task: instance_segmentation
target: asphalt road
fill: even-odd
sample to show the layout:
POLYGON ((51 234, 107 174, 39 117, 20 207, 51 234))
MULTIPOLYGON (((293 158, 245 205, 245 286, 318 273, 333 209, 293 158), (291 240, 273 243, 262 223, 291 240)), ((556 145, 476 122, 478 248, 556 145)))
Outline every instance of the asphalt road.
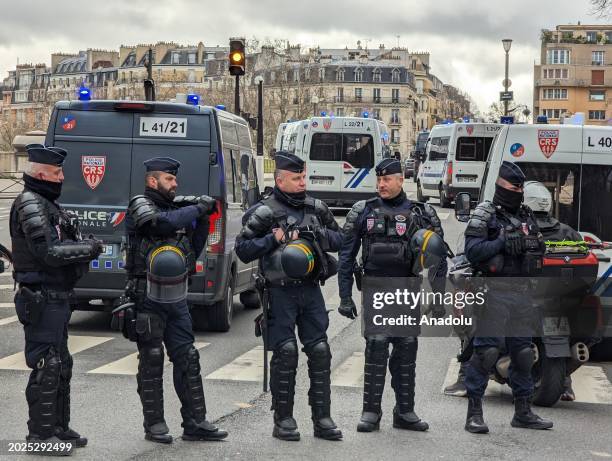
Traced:
MULTIPOLYGON (((234 320, 231 331, 225 334, 202 332, 195 333, 200 352, 209 417, 231 432, 226 441, 214 443, 185 442, 181 440, 179 402, 173 391, 171 365, 165 371, 165 404, 167 421, 177 440, 170 446, 159 446, 143 439, 141 406, 136 392, 135 345, 109 329, 109 316, 101 313, 75 312, 70 325, 71 347, 75 362, 72 386, 72 426, 90 438, 89 446, 76 452, 75 458, 88 460, 131 459, 330 459, 338 460, 373 459, 612 459, 612 364, 591 363, 579 371, 575 378, 576 402, 562 402, 553 408, 536 408, 537 413, 554 421, 555 429, 543 432, 515 429, 510 426, 513 408, 508 388, 491 384, 485 403, 485 416, 492 432, 487 436, 474 436, 463 431, 467 403, 465 399, 443 396, 441 389, 456 375, 453 358, 459 348, 456 338, 420 338, 417 368, 417 413, 432 426, 427 433, 402 432, 391 427, 393 399, 388 379, 384 401, 384 413, 380 433, 362 434, 354 431, 360 415, 364 341, 360 334, 360 321, 350 321, 331 311, 329 334, 333 356, 332 373, 332 411, 334 419, 344 433, 343 442, 325 442, 313 437, 307 398, 308 382, 305 356, 301 354, 296 399, 296 416, 303 438, 299 443, 281 442, 271 437, 272 425, 269 394, 261 391, 262 360, 261 341, 253 336, 253 319, 259 312, 243 310, 236 297, 234 320)), ((29 372, 23 368, 23 330, 15 318, 10 277, 0 275, 0 391, 2 414, 0 421, 0 450, 5 450, 8 440, 22 440, 26 432, 27 408, 24 391, 29 372)), ((454 248, 464 225, 455 221, 452 210, 442 209, 433 201, 442 219, 448 243, 454 248)), ((7 215, 10 201, 0 201, 0 243, 9 244, 7 215)), ((333 278, 322 289, 329 308, 335 310, 339 301, 336 282, 333 278)), ((406 182, 407 193, 414 198, 414 183, 406 182)), ((0 459, 14 459, 5 452, 0 451, 0 459)), ((344 222, 343 213, 338 213, 339 221, 344 222)))

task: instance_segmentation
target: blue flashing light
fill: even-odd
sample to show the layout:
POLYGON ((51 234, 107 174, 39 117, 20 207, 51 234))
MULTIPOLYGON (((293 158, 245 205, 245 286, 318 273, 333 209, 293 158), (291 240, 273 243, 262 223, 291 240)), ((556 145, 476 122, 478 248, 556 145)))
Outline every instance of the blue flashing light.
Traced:
POLYGON ((219 104, 215 106, 216 109, 225 111, 226 110, 226 106, 222 104, 219 104))
POLYGON ((321 117, 325 117, 327 115, 325 111, 323 111, 320 113, 321 117))
POLYGON ((450 125, 448 124, 453 124, 453 121, 449 119, 445 119, 443 122, 443 124, 450 125))
POLYGON ((543 115, 539 115, 538 117, 537 115, 536 123, 539 124, 548 124, 548 120, 547 116, 543 115))
POLYGON ((90 90, 86 87, 83 86, 79 88, 78 95, 78 99, 82 101, 89 101, 91 98, 91 94, 90 90))
POLYGON ((197 105, 199 104, 200 96, 196 94, 188 94, 186 99, 186 103, 189 104, 193 105, 197 105))
POLYGON ((470 120, 469 116, 464 116, 463 118, 463 122, 465 123, 469 123, 470 121, 470 120))
POLYGON ((367 119, 369 116, 369 112, 367 111, 365 111, 362 113, 362 117, 367 119))
POLYGON ((503 124, 514 124, 514 116, 501 116, 500 119, 500 123, 503 124))

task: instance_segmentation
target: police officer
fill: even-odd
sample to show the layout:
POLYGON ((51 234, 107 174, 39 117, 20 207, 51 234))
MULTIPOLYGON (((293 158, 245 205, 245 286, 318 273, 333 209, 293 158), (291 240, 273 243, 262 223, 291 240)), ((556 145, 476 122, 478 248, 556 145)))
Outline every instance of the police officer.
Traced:
POLYGON ((128 274, 128 293, 137 303, 136 317, 128 324, 129 336, 137 341, 139 353, 139 363, 137 376, 138 390, 143 407, 145 438, 150 441, 171 444, 172 438, 164 418, 163 395, 164 343, 173 368, 174 387, 181 402, 183 440, 223 440, 228 434, 206 420, 206 410, 198 350, 194 346, 191 318, 186 300, 188 276, 195 272, 195 259, 205 247, 208 234, 208 217, 215 209, 215 201, 206 195, 190 201, 176 197, 177 175, 181 163, 169 157, 155 157, 144 162, 146 169, 144 195, 137 195, 130 200, 126 220, 128 247, 126 266, 128 274))
POLYGON ((488 292, 486 305, 478 319, 476 334, 473 343, 474 350, 466 371, 465 384, 469 401, 465 429, 472 433, 487 433, 489 429, 483 419, 482 400, 489 378, 489 373, 494 366, 505 343, 511 357, 510 380, 515 402, 515 413, 511 423, 513 427, 536 429, 547 429, 553 427, 553 422, 542 419, 531 411, 531 399, 534 389, 531 373, 534 357, 531 347, 532 338, 518 334, 520 332, 534 331, 530 320, 531 300, 525 294, 520 283, 507 282, 508 277, 531 277, 538 274, 544 252, 544 242, 534 216, 528 207, 522 206, 525 175, 518 165, 504 160, 500 168, 493 201, 480 203, 474 211, 465 231, 465 252, 470 263, 486 277, 499 277, 493 286, 499 288, 488 292), (518 328, 517 335, 505 338, 506 328, 510 324, 518 328))
POLYGON ((72 446, 84 447, 88 440, 69 427, 70 413, 70 388, 73 360, 67 348, 68 325, 71 315, 69 296, 79 278, 87 271, 89 261, 96 258, 102 251, 102 243, 93 239, 82 240, 75 218, 60 208, 56 201, 60 196, 64 178, 63 166, 67 153, 64 149, 34 144, 26 146, 29 164, 23 176, 24 190, 14 201, 10 214, 10 231, 14 264, 14 280, 20 286, 15 298, 15 305, 19 320, 24 325, 26 363, 32 370, 26 389, 26 397, 29 409, 27 441, 71 442, 72 446))
MULTIPOLYGON (((344 240, 339 258, 339 291, 341 299, 339 313, 353 320, 357 314, 357 309, 352 297, 353 273, 359 248, 363 244, 362 259, 364 275, 382 277, 410 277, 415 275, 412 262, 396 256, 412 254, 411 239, 418 229, 431 229, 443 238, 443 232, 440 221, 433 207, 409 200, 403 190, 403 176, 400 162, 395 159, 384 159, 376 167, 378 196, 368 200, 357 202, 348 213, 343 231, 344 240), (384 229, 375 223, 383 223, 384 229)), ((382 414, 381 404, 388 360, 396 399, 393 417, 393 427, 417 431, 426 431, 429 426, 414 413, 415 369, 418 343, 416 337, 398 337, 372 336, 366 338, 364 381, 363 412, 357 430, 361 432, 370 432, 378 430, 382 414), (389 343, 393 344, 393 350, 389 361, 389 343)), ((438 268, 436 280, 443 282, 447 267, 445 258, 438 268)))
POLYGON ((328 251, 336 252, 340 247, 342 238, 336 221, 325 204, 306 195, 304 163, 298 156, 280 150, 276 154, 275 188, 271 194, 249 209, 243 218, 243 228, 236 242, 236 254, 245 263, 259 259, 260 268, 267 282, 270 298, 267 340, 272 353, 270 383, 274 415, 273 436, 282 440, 295 441, 301 439, 293 413, 296 369, 298 365, 298 349, 295 333, 296 324, 303 349, 307 356, 310 381, 309 399, 314 427, 314 436, 329 440, 339 440, 343 436, 331 417, 330 373, 331 355, 326 333, 329 321, 319 282, 334 274, 332 260, 327 256, 328 251), (314 266, 303 265, 298 248, 303 248, 303 255, 313 262, 314 266), (301 274, 295 272, 298 267, 311 267, 301 274), (293 257, 295 261, 283 261, 293 257))
MULTIPOLYGON (((550 214, 552 207, 552 195, 545 185, 540 182, 534 181, 527 181, 524 186, 524 204, 532 210, 545 241, 583 241, 582 235, 570 226, 559 221, 550 214)), ((575 394, 572 385, 571 375, 569 373, 565 379, 565 388, 560 400, 567 401, 575 401, 575 394)))

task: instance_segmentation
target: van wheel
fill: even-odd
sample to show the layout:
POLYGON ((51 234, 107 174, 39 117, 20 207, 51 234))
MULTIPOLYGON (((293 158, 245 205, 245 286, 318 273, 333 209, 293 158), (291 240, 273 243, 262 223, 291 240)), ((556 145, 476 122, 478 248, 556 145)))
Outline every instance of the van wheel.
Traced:
POLYGON ((259 309, 261 306, 259 296, 257 292, 253 290, 249 290, 239 294, 241 304, 247 309, 259 309))
POLYGON ((440 191, 439 189, 440 197, 440 203, 441 207, 445 208, 449 208, 451 206, 451 202, 448 198, 444 190, 444 186, 440 186, 440 191))
POLYGON ((533 399, 533 403, 538 406, 549 407, 553 406, 560 398, 564 390, 564 385, 566 373, 566 359, 562 357, 556 358, 547 357, 542 349, 539 362, 535 364, 532 370, 532 374, 535 385, 533 399))
POLYGON ((208 328, 210 331, 225 332, 229 331, 231 324, 233 313, 233 298, 234 294, 233 279, 233 273, 227 281, 225 295, 223 299, 209 307, 206 311, 208 328))
POLYGON ((417 182, 417 201, 424 203, 427 202, 428 199, 429 198, 424 196, 422 190, 420 182, 417 182))

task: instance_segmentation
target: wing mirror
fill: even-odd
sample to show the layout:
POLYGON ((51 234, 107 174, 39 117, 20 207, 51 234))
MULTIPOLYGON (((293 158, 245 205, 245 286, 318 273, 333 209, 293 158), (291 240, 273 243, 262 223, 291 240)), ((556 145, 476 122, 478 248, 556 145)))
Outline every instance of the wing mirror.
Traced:
POLYGON ((458 221, 462 222, 466 222, 470 219, 471 201, 469 193, 463 192, 456 195, 455 201, 455 216, 458 221))

